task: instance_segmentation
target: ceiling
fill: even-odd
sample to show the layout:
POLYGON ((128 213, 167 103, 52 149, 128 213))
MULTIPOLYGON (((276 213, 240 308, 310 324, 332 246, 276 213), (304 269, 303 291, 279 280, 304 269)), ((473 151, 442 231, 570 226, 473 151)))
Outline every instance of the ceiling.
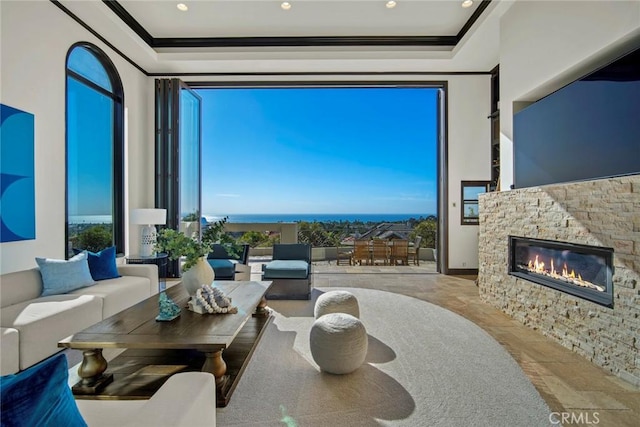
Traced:
POLYGON ((291 8, 285 11, 278 0, 179 0, 189 8, 185 13, 177 8, 178 0, 152 0, 84 1, 62 0, 54 3, 90 28, 119 50, 122 55, 149 74, 213 74, 236 73, 374 72, 488 72, 498 63, 499 18, 514 0, 475 0, 471 7, 462 8, 462 0, 396 0, 395 8, 386 8, 386 0, 289 0, 291 8))

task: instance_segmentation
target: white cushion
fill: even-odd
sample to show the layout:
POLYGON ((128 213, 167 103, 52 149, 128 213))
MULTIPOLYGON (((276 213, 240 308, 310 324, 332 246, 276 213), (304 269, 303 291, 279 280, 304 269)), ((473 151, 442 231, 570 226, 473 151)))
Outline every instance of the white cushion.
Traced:
POLYGON ((0 307, 4 307, 30 300, 37 298, 41 295, 43 289, 42 278, 39 268, 34 268, 5 274, 0 277, 0 284, 1 288, 0 295, 0 307))
POLYGON ((0 335, 1 339, 0 350, 0 375, 7 375, 15 373, 19 371, 19 331, 13 328, 0 328, 0 335))
POLYGON ((117 266, 119 274, 122 276, 128 276, 143 277, 149 279, 149 295, 153 295, 158 293, 158 280, 159 282, 158 266, 154 264, 124 264, 117 266))
POLYGON ((20 369, 24 369, 52 355, 61 350, 57 345, 60 340, 72 334, 90 326, 102 320, 102 299, 91 295, 79 295, 65 294, 43 297, 2 308, 0 313, 1 323, 4 327, 13 327, 19 331, 20 369))
POLYGON ((111 316, 141 301, 150 297, 150 290, 149 279, 144 277, 128 276, 124 276, 119 278, 103 280, 90 287, 76 290, 70 293, 70 295, 92 295, 97 296, 103 299, 101 318, 100 320, 111 316))

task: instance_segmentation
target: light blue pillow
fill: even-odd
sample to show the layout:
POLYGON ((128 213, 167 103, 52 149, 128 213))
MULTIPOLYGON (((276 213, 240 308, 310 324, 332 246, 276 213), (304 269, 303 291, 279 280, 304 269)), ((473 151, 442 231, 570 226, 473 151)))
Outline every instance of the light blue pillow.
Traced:
POLYGON ((54 295, 67 293, 77 289, 93 285, 96 283, 92 277, 89 268, 87 254, 85 251, 67 260, 63 260, 43 258, 36 257, 36 261, 39 267, 43 282, 43 287, 42 296, 54 295))

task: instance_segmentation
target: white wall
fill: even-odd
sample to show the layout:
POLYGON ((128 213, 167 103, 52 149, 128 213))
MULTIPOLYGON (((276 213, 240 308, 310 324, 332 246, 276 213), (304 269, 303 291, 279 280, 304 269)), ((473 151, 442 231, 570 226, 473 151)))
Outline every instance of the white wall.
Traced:
POLYGON ((65 62, 68 49, 74 42, 87 41, 98 46, 111 58, 122 79, 125 95, 125 105, 128 109, 129 175, 128 200, 130 207, 150 207, 153 202, 153 124, 150 119, 149 109, 153 109, 152 95, 153 81, 136 69, 65 14, 49 1, 4 1, 0 1, 1 28, 1 85, 0 102, 34 114, 35 120, 36 240, 0 244, 0 272, 4 273, 34 267, 36 256, 64 258, 65 232, 65 62))
POLYGON ((513 145, 512 122, 514 102, 535 101, 577 78, 616 56, 617 52, 634 40, 637 47, 640 33, 640 0, 608 1, 518 1, 502 16, 500 28, 500 98, 501 152, 501 188, 506 191, 513 182, 513 145))
POLYGON ((461 181, 490 180, 491 174, 490 119, 489 121, 491 92, 489 75, 449 77, 448 156, 449 173, 448 178, 448 214, 449 228, 448 245, 449 269, 478 269, 478 225, 461 225, 461 181))

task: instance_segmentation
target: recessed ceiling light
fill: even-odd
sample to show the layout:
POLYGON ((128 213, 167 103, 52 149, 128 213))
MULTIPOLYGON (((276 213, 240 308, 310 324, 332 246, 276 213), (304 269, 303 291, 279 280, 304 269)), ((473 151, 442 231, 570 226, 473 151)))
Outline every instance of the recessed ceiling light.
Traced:
POLYGON ((178 3, 176 7, 177 7, 177 9, 184 12, 188 10, 188 6, 186 4, 182 3, 178 3))
POLYGON ((464 8, 468 8, 472 6, 473 4, 473 0, 464 0, 461 5, 464 8))
POLYGON ((390 0, 386 2, 386 8, 391 9, 395 7, 396 7, 397 4, 396 1, 392 0, 390 0))
POLYGON ((289 2, 282 2, 281 4, 281 8, 284 10, 290 10, 292 6, 289 2))

